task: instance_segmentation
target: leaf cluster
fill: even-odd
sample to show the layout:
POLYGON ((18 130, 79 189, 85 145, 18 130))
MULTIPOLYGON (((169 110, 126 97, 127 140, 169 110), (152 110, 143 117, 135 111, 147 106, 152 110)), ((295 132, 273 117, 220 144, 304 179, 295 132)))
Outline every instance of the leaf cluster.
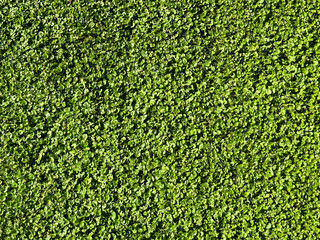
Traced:
POLYGON ((224 0, 170 1, 163 0, 149 1, 134 0, 122 1, 73 1, 70 5, 65 1, 4 1, 0 2, 0 239, 293 239, 319 239, 319 179, 320 140, 319 89, 319 3, 305 0, 289 1, 224 0))

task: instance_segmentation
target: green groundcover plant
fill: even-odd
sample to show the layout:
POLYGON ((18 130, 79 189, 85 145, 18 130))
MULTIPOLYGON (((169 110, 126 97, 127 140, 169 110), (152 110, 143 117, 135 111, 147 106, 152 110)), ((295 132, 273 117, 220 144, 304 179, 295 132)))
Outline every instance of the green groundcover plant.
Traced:
POLYGON ((58 0, 14 1, 0 1, 0 239, 320 239, 320 213, 319 189, 320 171, 320 111, 319 107, 320 1, 302 0, 216 0, 178 1, 164 0, 62 1, 58 0))

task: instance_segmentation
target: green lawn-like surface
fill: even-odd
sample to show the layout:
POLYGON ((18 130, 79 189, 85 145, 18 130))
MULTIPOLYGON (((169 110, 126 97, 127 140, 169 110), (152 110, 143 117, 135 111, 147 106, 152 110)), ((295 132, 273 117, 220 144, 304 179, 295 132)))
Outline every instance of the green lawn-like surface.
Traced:
POLYGON ((56 0, 26 1, 0 1, 0 239, 247 239, 320 239, 320 221, 320 100, 319 82, 320 28, 320 1, 291 1, 199 0, 195 1, 145 0, 108 1, 88 0, 60 1, 56 0))

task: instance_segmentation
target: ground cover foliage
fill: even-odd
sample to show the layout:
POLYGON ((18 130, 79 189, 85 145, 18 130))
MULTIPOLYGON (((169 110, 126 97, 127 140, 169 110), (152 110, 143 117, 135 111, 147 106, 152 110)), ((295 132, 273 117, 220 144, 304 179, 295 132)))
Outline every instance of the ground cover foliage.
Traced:
POLYGON ((0 239, 272 239, 319 239, 319 98, 319 17, 320 7, 318 1, 242 1, 237 0, 195 1, 72 1, 70 5, 65 1, 0 1, 0 239))

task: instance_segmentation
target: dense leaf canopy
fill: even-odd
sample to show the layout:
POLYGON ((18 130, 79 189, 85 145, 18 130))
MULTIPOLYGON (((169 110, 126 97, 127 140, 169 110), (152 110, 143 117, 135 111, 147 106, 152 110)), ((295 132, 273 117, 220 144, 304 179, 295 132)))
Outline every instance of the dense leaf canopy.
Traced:
POLYGON ((5 0, 0 2, 0 239, 319 239, 320 223, 319 179, 320 173, 320 110, 319 71, 320 1, 242 0, 153 1, 133 0, 123 1, 75 0, 71 2, 58 0, 28 1, 13 1, 5 0))

